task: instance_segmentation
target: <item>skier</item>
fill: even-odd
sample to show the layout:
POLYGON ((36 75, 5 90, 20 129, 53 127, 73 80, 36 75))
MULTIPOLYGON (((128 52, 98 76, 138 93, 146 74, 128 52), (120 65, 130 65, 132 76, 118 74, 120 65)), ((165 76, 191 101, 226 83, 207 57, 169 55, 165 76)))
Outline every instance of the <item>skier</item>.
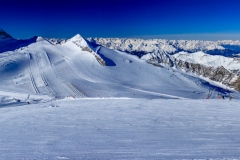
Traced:
POLYGON ((233 98, 230 94, 229 99, 230 100, 233 98))

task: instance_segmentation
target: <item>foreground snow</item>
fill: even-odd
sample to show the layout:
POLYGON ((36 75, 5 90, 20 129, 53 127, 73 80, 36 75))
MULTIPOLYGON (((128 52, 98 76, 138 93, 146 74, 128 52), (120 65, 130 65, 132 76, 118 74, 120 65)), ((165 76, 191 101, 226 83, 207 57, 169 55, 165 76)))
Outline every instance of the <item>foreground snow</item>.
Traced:
POLYGON ((123 99, 83 99, 73 100, 67 99, 49 102, 40 102, 36 104, 26 105, 15 107, 17 103, 8 105, 0 106, 1 117, 0 120, 0 128, 1 132, 0 141, 0 159, 88 159, 193 159, 240 159, 240 140, 239 136, 240 130, 240 109, 239 100, 175 100, 123 99))

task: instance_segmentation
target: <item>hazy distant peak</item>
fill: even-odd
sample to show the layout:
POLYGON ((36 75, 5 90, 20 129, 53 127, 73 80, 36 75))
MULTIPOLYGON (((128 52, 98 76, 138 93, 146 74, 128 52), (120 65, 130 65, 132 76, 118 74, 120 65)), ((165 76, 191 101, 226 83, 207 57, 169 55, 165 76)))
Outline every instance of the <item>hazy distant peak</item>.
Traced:
POLYGON ((37 42, 46 40, 42 37, 40 36, 34 36, 34 38, 35 38, 37 42))
POLYGON ((12 36, 7 33, 2 29, 0 27, 0 39, 5 39, 12 38, 12 36))

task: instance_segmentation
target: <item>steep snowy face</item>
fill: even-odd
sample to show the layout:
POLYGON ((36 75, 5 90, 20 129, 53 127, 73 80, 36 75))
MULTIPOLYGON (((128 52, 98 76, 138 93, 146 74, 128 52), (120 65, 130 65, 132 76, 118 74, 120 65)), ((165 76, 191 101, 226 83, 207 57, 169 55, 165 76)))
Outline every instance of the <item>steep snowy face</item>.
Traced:
POLYGON ((70 41, 77 45, 78 46, 82 48, 87 47, 88 47, 88 45, 85 39, 79 34, 76 35, 70 39, 68 40, 70 41))
POLYGON ((69 48, 75 48, 77 50, 82 51, 86 53, 90 54, 95 57, 98 62, 103 66, 106 66, 107 65, 103 58, 98 53, 98 49, 94 47, 92 47, 90 43, 86 42, 88 41, 84 39, 81 35, 78 34, 76 35, 70 39, 65 42, 67 43, 64 43, 61 45, 69 48))
POLYGON ((6 39, 11 38, 13 37, 7 33, 2 29, 0 27, 0 40, 2 39, 6 39))

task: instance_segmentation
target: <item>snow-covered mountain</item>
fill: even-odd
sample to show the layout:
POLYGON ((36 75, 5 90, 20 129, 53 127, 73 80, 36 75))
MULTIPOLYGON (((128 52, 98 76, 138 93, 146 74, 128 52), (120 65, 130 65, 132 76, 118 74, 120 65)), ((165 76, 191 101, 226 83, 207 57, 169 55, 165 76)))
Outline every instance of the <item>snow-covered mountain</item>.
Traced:
POLYGON ((239 55, 240 51, 240 41, 210 41, 188 40, 190 41, 182 40, 173 40, 151 39, 146 40, 142 39, 130 39, 108 38, 89 38, 88 40, 94 43, 110 48, 110 49, 123 51, 133 55, 135 55, 144 60, 155 65, 167 65, 174 68, 179 68, 185 72, 193 73, 199 76, 203 76, 212 80, 223 83, 236 89, 240 90, 239 86, 240 78, 240 59, 239 55), (221 77, 219 72, 223 72, 224 73, 221 77))
MULTIPOLYGON (((104 39, 85 39, 78 34, 72 38, 64 41, 54 39, 46 39, 39 37, 34 37, 28 40, 18 40, 13 38, 5 39, 0 42, 2 46, 0 54, 0 70, 1 78, 0 91, 4 94, 13 93, 20 93, 15 97, 24 97, 28 99, 27 95, 44 95, 54 98, 77 97, 109 97, 166 98, 182 99, 187 98, 216 98, 219 93, 227 95, 230 91, 238 98, 238 93, 233 90, 226 90, 227 86, 233 87, 237 79, 237 74, 230 72, 231 66, 226 63, 227 69, 217 68, 218 72, 214 72, 209 67, 217 66, 217 62, 211 66, 207 64, 207 59, 201 66, 195 65, 200 63, 194 55, 199 53, 194 53, 188 58, 180 55, 186 52, 177 53, 177 50, 195 50, 192 45, 183 46, 183 41, 178 42, 182 49, 176 48, 172 43, 177 44, 177 41, 157 40, 119 39, 107 39, 106 44, 99 41, 104 41, 104 39), (200 76, 203 71, 205 77, 209 77, 209 79, 200 76), (184 67, 188 61, 188 68, 184 67), (209 70, 209 75, 204 72, 209 70), (197 72, 192 72, 194 68, 197 72), (219 73, 224 71, 224 75, 219 73), (231 77, 227 75, 231 73, 231 77)), ((224 49, 221 45, 213 45, 211 41, 201 45, 192 40, 190 43, 199 48, 206 49, 210 47, 206 44, 210 44, 211 48, 224 49)), ((237 70, 237 61, 234 65, 237 70)), ((219 56, 223 59, 228 57, 219 56)))

